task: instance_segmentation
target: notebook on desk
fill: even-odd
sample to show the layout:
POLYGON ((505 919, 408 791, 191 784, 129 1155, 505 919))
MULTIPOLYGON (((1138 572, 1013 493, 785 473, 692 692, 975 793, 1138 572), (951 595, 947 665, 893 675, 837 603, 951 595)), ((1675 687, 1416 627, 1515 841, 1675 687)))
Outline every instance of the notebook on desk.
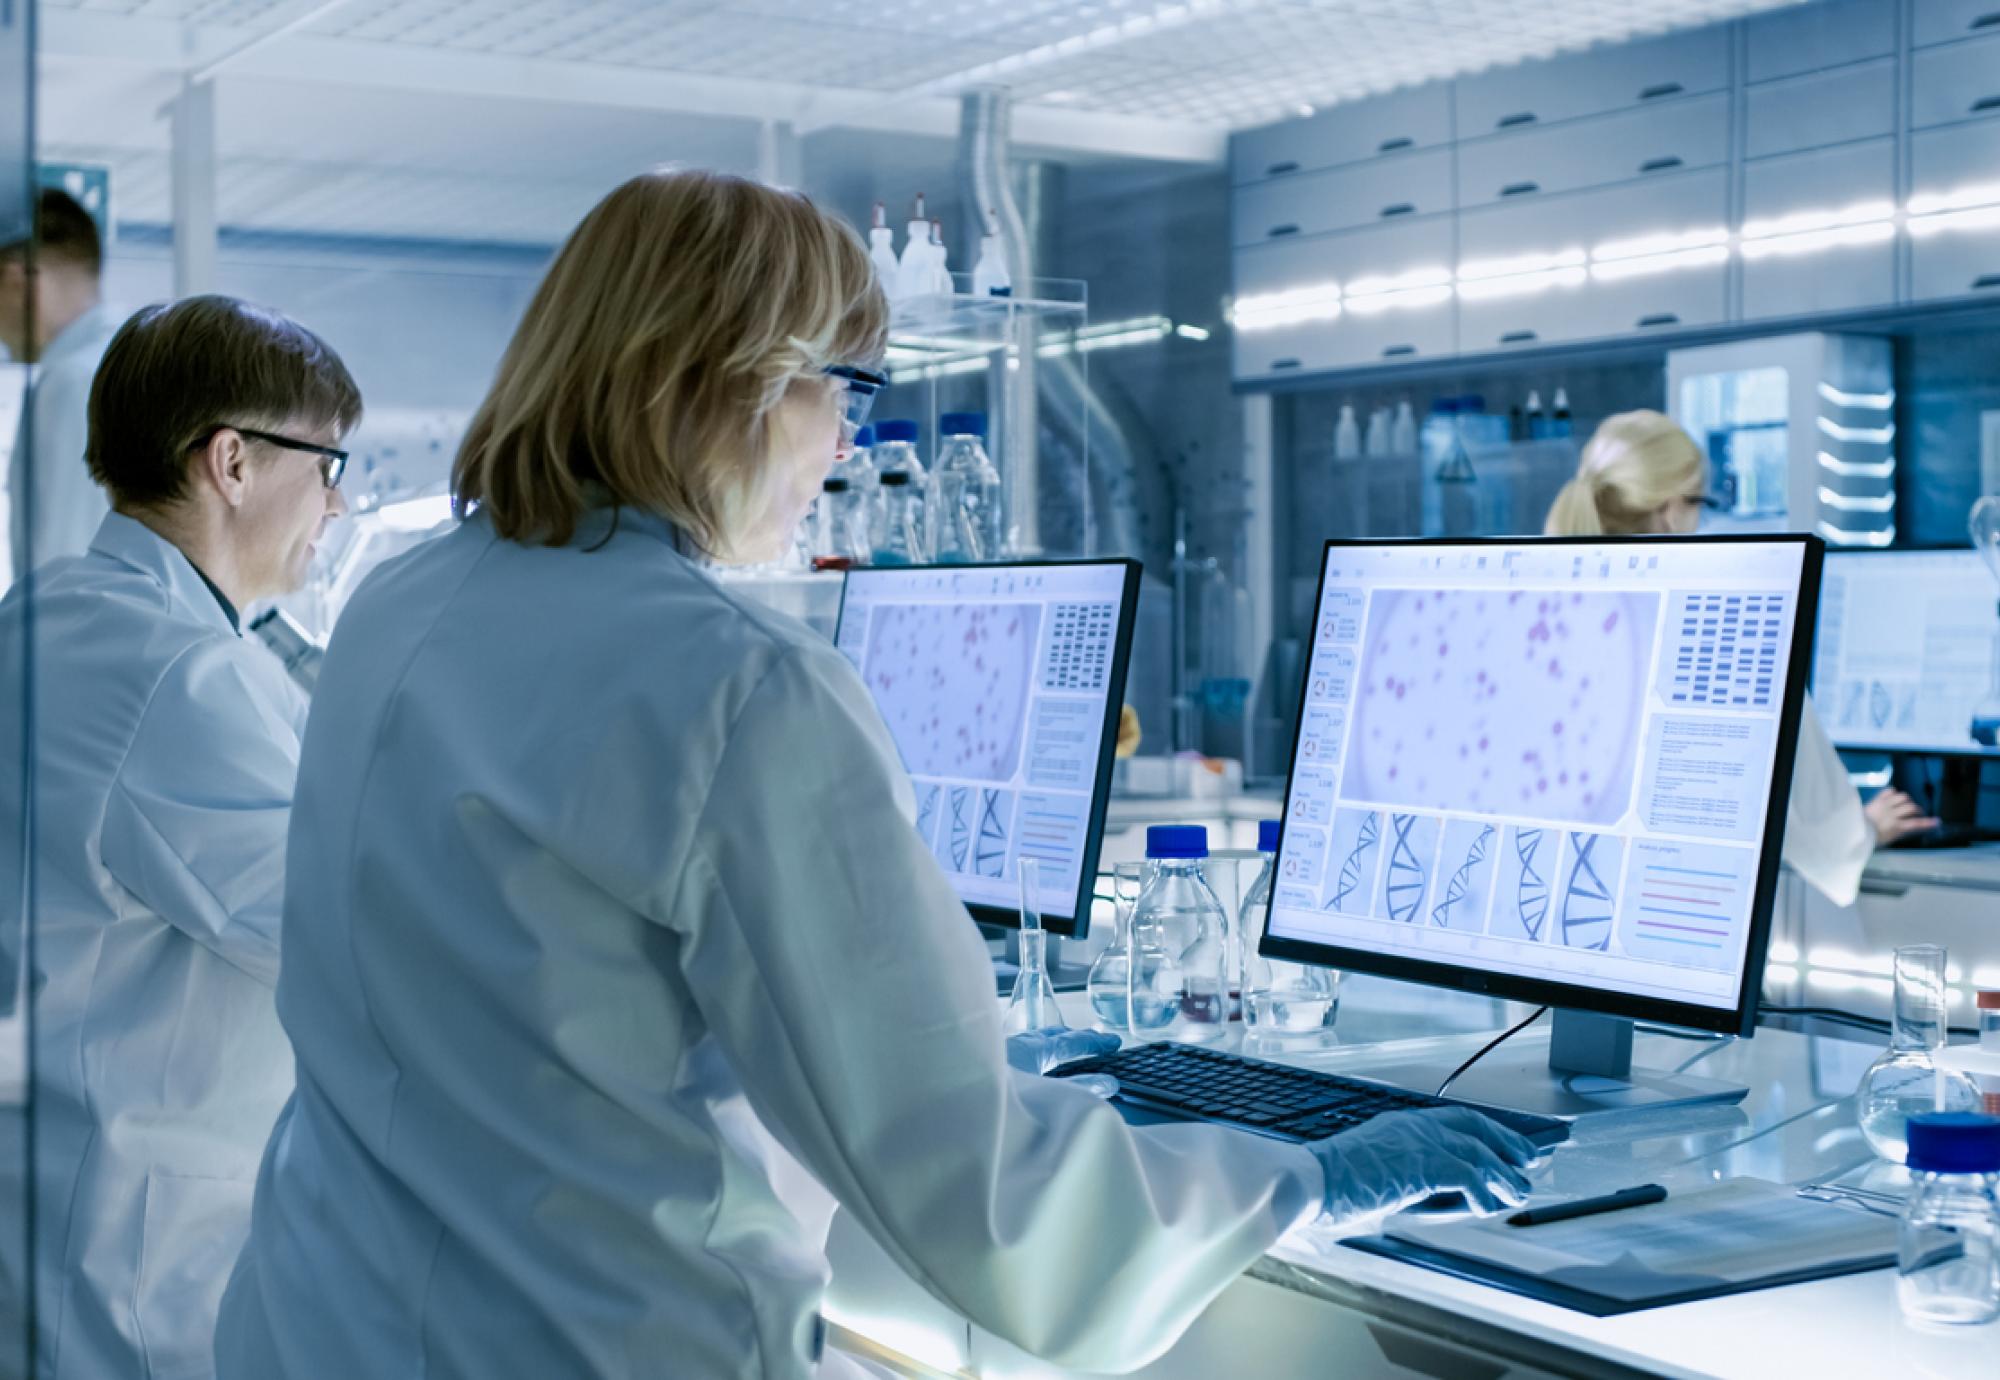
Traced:
POLYGON ((1349 1239, 1343 1244, 1600 1317, 1882 1268, 1895 1262, 1897 1221, 1886 1213, 1800 1196, 1796 1189, 1756 1179, 1744 1178, 1673 1195, 1659 1203, 1536 1226, 1510 1227, 1504 1217, 1431 1223, 1398 1218, 1383 1235, 1349 1239))

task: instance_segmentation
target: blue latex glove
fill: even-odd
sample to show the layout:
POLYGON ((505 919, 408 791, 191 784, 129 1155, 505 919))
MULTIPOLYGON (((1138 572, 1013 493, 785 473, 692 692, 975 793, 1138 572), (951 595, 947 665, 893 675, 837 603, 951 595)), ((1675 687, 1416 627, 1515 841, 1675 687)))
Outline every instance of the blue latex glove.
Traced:
POLYGON ((1531 1187, 1520 1170, 1536 1161, 1542 1153, 1530 1140, 1469 1108, 1448 1107, 1383 1113, 1356 1128, 1307 1145, 1326 1171, 1326 1213, 1341 1220, 1410 1207, 1437 1194, 1461 1193, 1471 1211, 1483 1215, 1520 1205, 1531 1187))
POLYGON ((1059 1027, 1049 1027, 1010 1036, 1006 1042, 1006 1058, 1011 1067, 1033 1074, 1040 1074, 1062 1063, 1115 1052, 1121 1045, 1119 1037, 1113 1034, 1059 1027))

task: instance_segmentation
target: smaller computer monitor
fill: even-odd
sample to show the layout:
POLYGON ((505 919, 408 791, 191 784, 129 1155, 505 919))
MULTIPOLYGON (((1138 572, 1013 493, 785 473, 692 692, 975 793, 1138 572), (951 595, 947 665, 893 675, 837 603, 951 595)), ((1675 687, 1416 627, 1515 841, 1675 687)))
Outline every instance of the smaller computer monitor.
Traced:
POLYGON ((1975 737, 1975 720, 2000 716, 1995 697, 1996 654, 2000 654, 2000 589, 1975 551, 1959 550, 1833 551, 1825 559, 1813 673, 1814 704, 1837 748, 1947 755, 2000 755, 2000 749, 1975 737))
POLYGON ((918 830, 976 921, 1003 926, 1019 924, 1019 859, 1037 859, 1042 924, 1054 934, 1081 939, 1088 929, 1138 596, 1141 565, 1132 559, 860 568, 846 578, 835 643, 856 667, 891 733, 916 792, 918 830))

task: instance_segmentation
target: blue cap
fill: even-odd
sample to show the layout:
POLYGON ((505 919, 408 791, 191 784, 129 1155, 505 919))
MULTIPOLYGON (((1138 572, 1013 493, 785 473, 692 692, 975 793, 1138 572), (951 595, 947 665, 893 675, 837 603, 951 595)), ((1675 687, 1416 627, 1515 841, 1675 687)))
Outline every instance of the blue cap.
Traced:
POLYGON ((874 425, 865 423, 856 433, 853 444, 857 448, 866 448, 876 444, 877 434, 874 425))
POLYGON ((1262 852, 1275 853, 1279 847, 1281 821, 1276 819, 1264 819, 1259 822, 1257 849, 1262 852))
POLYGON ((939 425, 941 434, 946 436, 961 435, 974 435, 983 438, 987 435, 987 420, 985 414, 977 412, 950 412, 941 415, 939 425))
POLYGON ((1461 409, 1458 397, 1440 397, 1432 402, 1430 410, 1434 415, 1454 415, 1461 409))
POLYGON ((1208 857, 1207 831, 1204 825, 1154 825, 1147 829, 1147 858, 1152 859, 1199 859, 1208 857))
POLYGON ((882 442, 916 442, 919 435, 919 429, 916 421, 903 419, 888 419, 875 424, 876 438, 882 442))
POLYGON ((1942 1173, 2000 1173, 2000 1117, 1970 1113, 1919 1113, 1907 1122, 1908 1144, 1907 1166, 1911 1171, 1942 1173))

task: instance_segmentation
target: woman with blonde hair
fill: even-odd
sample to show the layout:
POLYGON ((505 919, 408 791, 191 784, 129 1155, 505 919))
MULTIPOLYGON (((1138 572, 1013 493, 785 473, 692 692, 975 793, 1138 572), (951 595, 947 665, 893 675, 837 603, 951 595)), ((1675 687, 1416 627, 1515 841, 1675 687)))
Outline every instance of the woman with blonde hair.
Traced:
POLYGON ((611 193, 571 235, 526 313, 454 467, 461 526, 375 571, 348 606, 322 667, 295 803, 278 1005, 296 1052, 298 1085, 262 1161, 250 1239, 226 1293, 217 1351, 223 1380, 771 1377, 852 1374, 858 1363, 824 1349, 825 1238, 838 1205, 913 1276, 975 1323, 1075 1367, 1130 1367, 1157 1353, 1284 1230, 1326 1208, 1353 1215, 1452 1191, 1489 1210, 1526 1192, 1527 1141, 1464 1109, 1390 1115, 1308 1147, 1198 1125, 1136 1129, 1087 1091, 1008 1068, 1051 1042, 1003 1043, 991 967, 971 921, 912 824, 913 792, 858 674, 824 638, 729 591, 703 565, 763 559, 781 547, 858 425, 885 341, 887 308, 858 237, 802 197, 711 173, 640 176, 611 193))
MULTIPOLYGON (((1709 461, 1697 443, 1672 419, 1656 411, 1638 410, 1607 417, 1583 449, 1577 473, 1557 495, 1544 525, 1547 536, 1693 534, 1702 511, 1709 506, 1709 461)), ((1936 826, 1907 794, 1892 788, 1878 792, 1864 807, 1809 698, 1802 714, 1784 842, 1784 860, 1838 905, 1853 904, 1862 873, 1874 849, 1936 826)))

